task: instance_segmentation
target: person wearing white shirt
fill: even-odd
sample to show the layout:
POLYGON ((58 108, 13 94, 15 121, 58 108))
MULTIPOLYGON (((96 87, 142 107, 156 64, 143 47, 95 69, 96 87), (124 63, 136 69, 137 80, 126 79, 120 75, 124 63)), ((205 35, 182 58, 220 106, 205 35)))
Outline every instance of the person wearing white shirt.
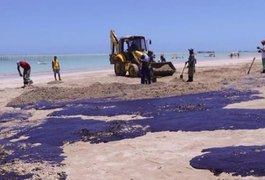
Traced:
POLYGON ((259 51, 261 54, 262 61, 263 69, 261 73, 265 73, 265 49, 264 44, 265 46, 265 40, 262 40, 261 43, 263 46, 262 48, 258 47, 256 48, 260 50, 259 51))
POLYGON ((141 69, 140 67, 141 71, 141 84, 151 84, 151 79, 150 64, 150 59, 147 54, 143 54, 140 58, 141 62, 141 67, 140 65, 141 69))

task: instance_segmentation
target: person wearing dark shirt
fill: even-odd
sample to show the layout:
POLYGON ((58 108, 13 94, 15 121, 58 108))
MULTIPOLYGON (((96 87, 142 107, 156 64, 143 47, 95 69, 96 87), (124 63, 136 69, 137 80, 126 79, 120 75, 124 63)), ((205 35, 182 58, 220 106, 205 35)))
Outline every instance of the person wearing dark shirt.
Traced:
POLYGON ((188 64, 188 78, 187 82, 191 82, 193 81, 193 77, 195 72, 195 67, 196 61, 194 51, 193 49, 189 49, 189 57, 187 62, 184 63, 187 64, 188 64))

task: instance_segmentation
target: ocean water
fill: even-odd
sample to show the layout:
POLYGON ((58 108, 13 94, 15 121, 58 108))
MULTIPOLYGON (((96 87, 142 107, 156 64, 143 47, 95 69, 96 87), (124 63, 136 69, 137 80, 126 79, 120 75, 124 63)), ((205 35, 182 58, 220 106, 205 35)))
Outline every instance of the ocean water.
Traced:
MULTIPOLYGON (((61 68, 61 73, 68 72, 80 72, 110 69, 113 69, 113 65, 109 63, 109 54, 63 54, 57 56, 60 62, 61 68)), ((16 62, 20 60, 25 60, 29 62, 31 66, 32 75, 35 74, 45 74, 52 73, 51 64, 54 55, 0 55, 0 77, 7 77, 14 76, 18 75, 17 69, 16 62)), ((232 60, 243 59, 249 58, 250 63, 254 56, 260 58, 260 54, 257 52, 241 52, 239 57, 230 58, 229 56, 230 52, 215 52, 215 56, 210 58, 209 53, 196 53, 197 62, 204 61, 216 61, 224 59, 232 60)), ((163 54, 165 58, 173 63, 181 63, 187 61, 188 56, 188 52, 169 52, 165 53, 161 52, 156 54, 155 60, 157 61, 160 59, 160 55, 163 54)))
MULTIPOLYGON (((50 73, 52 72, 51 63, 53 59, 53 55, 0 55, 0 76, 9 76, 16 75, 18 74, 16 62, 20 60, 25 60, 30 63, 31 67, 31 71, 32 75, 35 74, 45 74, 50 73)), ((89 71, 107 69, 111 67, 108 59, 109 55, 101 54, 74 54, 72 55, 57 55, 58 58, 60 63, 62 73, 63 72, 68 72, 89 71)))

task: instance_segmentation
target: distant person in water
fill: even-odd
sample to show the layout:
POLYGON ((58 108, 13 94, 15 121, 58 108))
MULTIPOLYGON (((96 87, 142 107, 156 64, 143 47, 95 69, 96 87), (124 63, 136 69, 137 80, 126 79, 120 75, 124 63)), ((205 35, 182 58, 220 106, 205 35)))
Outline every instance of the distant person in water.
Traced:
POLYGON ((31 68, 30 64, 28 62, 21 60, 23 61, 18 61, 17 64, 17 69, 18 71, 20 76, 24 78, 23 79, 24 86, 21 87, 23 88, 25 87, 32 84, 33 82, 30 78, 31 68), (20 68, 20 67, 23 68, 23 74, 21 73, 20 68))
POLYGON ((187 82, 191 82, 193 81, 193 77, 195 72, 195 67, 196 61, 194 51, 193 49, 189 49, 189 57, 187 62, 184 63, 187 64, 188 64, 188 78, 187 82))
POLYGON ((57 79, 57 73, 58 75, 59 80, 61 80, 60 73, 60 66, 59 61, 57 57, 58 56, 54 56, 52 63, 52 68, 54 73, 54 77, 56 81, 57 79))

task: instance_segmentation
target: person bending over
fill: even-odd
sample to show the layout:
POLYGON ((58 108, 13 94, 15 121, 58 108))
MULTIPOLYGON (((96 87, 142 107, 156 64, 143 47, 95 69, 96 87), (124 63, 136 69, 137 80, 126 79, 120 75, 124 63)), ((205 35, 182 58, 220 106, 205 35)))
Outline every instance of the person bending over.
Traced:
POLYGON ((31 68, 30 64, 28 62, 21 60, 23 61, 18 61, 17 64, 17 69, 19 73, 20 76, 24 78, 23 79, 24 86, 22 86, 22 88, 27 87, 25 86, 30 85, 34 82, 30 79, 31 68), (22 72, 21 74, 20 67, 23 68, 23 75, 22 72))

